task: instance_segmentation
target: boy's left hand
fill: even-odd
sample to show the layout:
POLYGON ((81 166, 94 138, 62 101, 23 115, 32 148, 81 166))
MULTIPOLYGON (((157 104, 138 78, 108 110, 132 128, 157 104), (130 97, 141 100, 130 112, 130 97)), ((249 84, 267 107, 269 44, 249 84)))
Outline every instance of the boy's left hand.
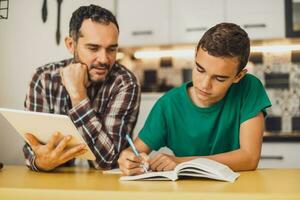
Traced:
POLYGON ((151 170, 156 171, 169 171, 173 170, 176 166, 178 164, 180 164, 176 161, 176 157, 174 156, 162 153, 158 153, 158 154, 154 156, 154 157, 150 159, 150 166, 151 170))

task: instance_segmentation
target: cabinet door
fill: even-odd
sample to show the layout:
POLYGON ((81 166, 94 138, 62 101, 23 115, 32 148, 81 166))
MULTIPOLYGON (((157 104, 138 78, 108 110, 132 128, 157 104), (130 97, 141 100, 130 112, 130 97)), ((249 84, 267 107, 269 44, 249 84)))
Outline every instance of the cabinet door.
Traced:
POLYGON ((249 35, 250 39, 260 39, 281 38, 285 38, 284 10, 284 0, 231 0, 227 0, 226 9, 226 21, 236 23, 240 25, 249 35))
POLYGON ((169 44, 169 26, 169 0, 119 0, 117 6, 118 20, 120 28, 120 38, 119 43, 121 47, 127 46, 150 45, 154 45, 169 44))
POLYGON ((171 3, 171 42, 176 44, 181 43, 197 43, 205 32, 211 27, 219 23, 224 21, 224 12, 225 6, 223 0, 172 0, 171 3))
POLYGON ((300 158, 298 154, 299 154, 300 150, 300 144, 299 142, 291 143, 278 142, 274 143, 263 143, 262 148, 261 154, 261 158, 259 164, 259 168, 299 168, 300 166, 300 158))
POLYGON ((66 7, 66 5, 64 5, 64 3, 67 4, 68 4, 68 10, 70 6, 71 7, 73 11, 81 6, 87 6, 91 4, 97 5, 105 8, 111 11, 111 12, 115 14, 115 6, 114 1, 110 0, 75 0, 77 1, 73 1, 67 2, 69 1, 64 1, 63 4, 64 7, 66 7))

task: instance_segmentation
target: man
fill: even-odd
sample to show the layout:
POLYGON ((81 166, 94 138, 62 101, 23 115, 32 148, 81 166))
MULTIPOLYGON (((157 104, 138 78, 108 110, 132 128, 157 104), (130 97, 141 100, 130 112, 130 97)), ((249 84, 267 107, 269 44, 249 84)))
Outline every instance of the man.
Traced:
POLYGON ((230 23, 220 23, 207 31, 197 45, 195 57, 195 66, 192 73, 192 82, 184 83, 181 87, 171 90, 158 100, 148 117, 143 128, 134 143, 138 151, 140 151, 143 159, 138 159, 129 148, 122 152, 118 161, 121 171, 126 175, 131 175, 143 173, 142 163, 149 163, 151 169, 157 171, 165 171, 172 170, 177 164, 200 157, 205 157, 225 164, 235 171, 256 169, 259 160, 264 129, 264 121, 265 109, 272 105, 260 81, 252 75, 246 74, 247 70, 243 68, 247 65, 250 49, 250 43, 247 33, 238 26, 230 23), (169 147, 176 155, 159 154, 151 159, 146 155, 152 150, 156 150, 164 146, 169 147))
MULTIPOLYGON (((31 81, 25 102, 25 109, 30 111, 66 114, 70 117, 82 135, 88 145, 96 157, 96 161, 90 161, 89 164, 96 168, 104 168, 109 169, 115 167, 121 150, 126 147, 125 134, 127 133, 131 134, 136 122, 139 107, 140 95, 140 88, 134 75, 128 70, 116 62, 116 57, 118 46, 118 42, 119 28, 116 19, 110 11, 95 5, 81 7, 74 12, 71 18, 69 26, 69 37, 66 37, 65 44, 70 53, 74 55, 73 59, 64 60, 59 62, 51 63, 37 69, 31 81)), ((66 136, 61 139, 60 134, 55 132, 47 144, 42 144, 31 134, 27 134, 27 138, 29 143, 24 146, 24 152, 27 164, 32 170, 39 171, 39 170, 46 171, 52 170, 65 163, 69 164, 73 164, 74 158, 86 151, 84 145, 79 145, 69 149, 65 149, 70 140, 70 136, 66 136)))

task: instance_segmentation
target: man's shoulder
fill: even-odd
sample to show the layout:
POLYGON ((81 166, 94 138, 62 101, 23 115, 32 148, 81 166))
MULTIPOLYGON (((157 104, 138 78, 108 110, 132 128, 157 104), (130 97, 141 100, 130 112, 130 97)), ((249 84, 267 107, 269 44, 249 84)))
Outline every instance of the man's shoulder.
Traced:
POLYGON ((109 76, 110 76, 110 79, 115 82, 119 85, 139 85, 136 77, 129 69, 122 65, 118 63, 115 63, 109 76))
POLYGON ((60 74, 59 73, 59 69, 65 66, 71 62, 71 59, 65 59, 63 60, 57 61, 48 63, 44 65, 37 68, 36 69, 35 74, 40 76, 53 75, 51 76, 60 74))

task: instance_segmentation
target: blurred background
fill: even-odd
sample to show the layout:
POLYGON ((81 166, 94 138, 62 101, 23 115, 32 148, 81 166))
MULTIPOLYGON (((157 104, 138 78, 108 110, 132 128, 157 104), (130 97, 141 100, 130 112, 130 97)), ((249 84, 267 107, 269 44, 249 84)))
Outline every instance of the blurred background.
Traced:
MULTIPOLYGON (((142 87, 142 98, 139 118, 134 132, 135 136, 142 127, 151 108, 157 99, 167 91, 191 79, 191 71, 194 64, 194 50, 197 43, 205 31, 216 24, 222 22, 233 22, 238 24, 247 31, 251 40, 251 55, 247 68, 249 72, 257 76, 265 86, 273 105, 268 111, 269 115, 266 119, 266 126, 260 167, 300 167, 300 157, 295 154, 300 151, 300 0, 56 0, 28 0, 24 1, 10 0, 0 0, 0 107, 22 109, 26 92, 31 76, 36 68, 50 62, 71 57, 64 45, 64 39, 68 32, 69 20, 73 11, 82 5, 96 4, 111 10, 117 17, 120 27, 118 62, 123 64, 135 73, 142 87)), ((6 164, 24 164, 22 149, 24 141, 0 115, 0 161, 6 164)))

